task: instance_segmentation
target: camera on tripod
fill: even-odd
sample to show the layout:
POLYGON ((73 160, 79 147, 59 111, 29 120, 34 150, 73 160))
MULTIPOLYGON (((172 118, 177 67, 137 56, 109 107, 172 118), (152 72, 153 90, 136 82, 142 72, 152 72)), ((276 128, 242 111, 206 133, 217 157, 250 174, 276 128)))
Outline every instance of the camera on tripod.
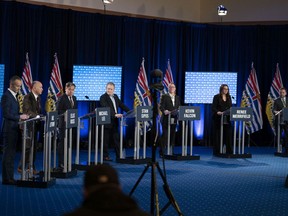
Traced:
MULTIPOLYGON (((163 79, 163 72, 159 69, 153 69, 155 70, 151 71, 150 75, 151 81, 149 87, 152 92, 155 90, 162 91, 164 88, 162 81, 163 79)), ((156 94, 155 96, 157 96, 156 94)), ((154 101, 154 98, 153 99, 154 101)))
POLYGON ((161 169, 158 162, 156 160, 156 153, 158 137, 158 131, 159 133, 158 127, 159 121, 157 120, 159 112, 158 111, 158 97, 160 100, 160 94, 164 88, 162 83, 163 79, 163 73, 160 69, 156 69, 151 71, 150 75, 151 81, 149 87, 151 93, 153 106, 153 124, 151 130, 153 139, 152 152, 152 161, 148 163, 134 186, 129 194, 131 196, 137 187, 143 177, 149 168, 151 166, 151 192, 150 213, 153 215, 162 215, 164 211, 168 208, 169 204, 173 206, 177 212, 179 216, 183 215, 171 191, 166 178, 166 174, 164 160, 162 156, 163 164, 163 172, 161 169), (166 195, 169 201, 161 210, 159 207, 158 191, 157 188, 156 174, 157 170, 161 177, 163 184, 163 188, 166 195))

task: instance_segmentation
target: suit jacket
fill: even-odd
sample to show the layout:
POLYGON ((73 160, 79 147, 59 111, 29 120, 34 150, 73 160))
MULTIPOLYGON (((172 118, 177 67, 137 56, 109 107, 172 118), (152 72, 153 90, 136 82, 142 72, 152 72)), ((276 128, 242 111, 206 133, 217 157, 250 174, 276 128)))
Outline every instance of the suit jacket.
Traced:
MULTIPOLYGON (((100 97, 100 103, 101 107, 108 107, 110 108, 111 118, 111 124, 109 125, 105 125, 105 127, 111 127, 118 124, 118 119, 114 117, 116 113, 114 108, 113 103, 110 97, 107 93, 106 93, 100 97)), ((119 107, 126 112, 130 111, 129 110, 129 109, 119 98, 115 93, 114 96, 117 112, 119 107)))
MULTIPOLYGON (((231 96, 227 96, 227 100, 225 101, 223 101, 221 94, 217 94, 213 96, 212 111, 212 116, 215 124, 218 125, 220 124, 221 119, 221 115, 217 115, 217 112, 220 111, 222 112, 227 110, 231 108, 232 107, 232 103, 231 96)), ((226 122, 229 122, 230 120, 230 116, 228 115, 226 115, 226 122)))
MULTIPOLYGON (((274 101, 274 106, 273 110, 275 111, 279 111, 283 109, 284 107, 284 105, 280 97, 278 98, 274 101)), ((286 107, 288 107, 288 97, 286 97, 286 107)))
POLYGON ((37 104, 37 100, 32 92, 30 92, 30 93, 24 96, 23 103, 23 113, 26 114, 30 115, 30 119, 31 118, 37 117, 36 116, 41 114, 41 100, 40 96, 38 96, 39 100, 39 105, 37 104))
POLYGON ((65 116, 61 114, 63 114, 69 109, 77 109, 78 106, 77 99, 75 96, 72 96, 74 105, 72 106, 70 101, 67 95, 65 94, 63 94, 59 99, 56 105, 56 108, 58 112, 58 115, 62 115, 59 118, 59 128, 64 127, 65 127, 64 117, 65 116))
POLYGON ((20 117, 19 108, 19 104, 18 102, 9 90, 7 90, 3 95, 1 101, 2 110, 3 114, 2 131, 5 132, 11 132, 16 131, 19 129, 18 124, 20 117))
MULTIPOLYGON (((180 97, 177 95, 175 95, 175 99, 174 106, 171 98, 169 94, 170 93, 162 95, 160 102, 160 109, 162 113, 162 123, 165 125, 169 124, 168 123, 168 115, 165 115, 164 112, 165 110, 172 111, 177 110, 181 104, 180 97)), ((171 118, 177 118, 177 116, 178 112, 173 113, 175 114, 171 113, 171 118)))

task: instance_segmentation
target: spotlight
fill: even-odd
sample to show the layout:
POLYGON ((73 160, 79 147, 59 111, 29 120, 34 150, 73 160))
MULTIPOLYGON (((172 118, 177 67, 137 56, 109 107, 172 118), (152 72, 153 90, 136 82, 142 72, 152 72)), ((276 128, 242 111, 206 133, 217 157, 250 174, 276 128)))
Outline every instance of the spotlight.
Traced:
POLYGON ((102 0, 103 4, 109 4, 113 3, 114 0, 102 0))
POLYGON ((219 5, 217 9, 218 13, 219 16, 223 16, 227 15, 227 10, 223 5, 219 5))

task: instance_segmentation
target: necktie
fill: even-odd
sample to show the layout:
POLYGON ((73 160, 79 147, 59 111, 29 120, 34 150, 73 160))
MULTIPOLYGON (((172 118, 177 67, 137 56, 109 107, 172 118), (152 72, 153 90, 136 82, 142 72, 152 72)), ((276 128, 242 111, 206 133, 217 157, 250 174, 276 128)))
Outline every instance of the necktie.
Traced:
POLYGON ((282 102, 284 107, 286 107, 286 102, 285 98, 282 98, 282 102))
POLYGON ((74 103, 71 95, 69 98, 71 104, 71 108, 73 108, 74 107, 74 103))
POLYGON ((17 97, 19 97, 19 93, 18 92, 15 96, 17 102, 19 102, 19 98, 17 97))

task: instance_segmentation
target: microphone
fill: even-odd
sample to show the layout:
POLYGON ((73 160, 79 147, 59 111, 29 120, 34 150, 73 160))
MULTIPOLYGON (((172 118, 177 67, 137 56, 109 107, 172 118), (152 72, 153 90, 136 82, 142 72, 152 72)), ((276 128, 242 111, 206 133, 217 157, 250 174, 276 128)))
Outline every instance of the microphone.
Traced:
POLYGON ((235 99, 234 96, 231 96, 232 99, 235 99))
POLYGON ((89 96, 85 95, 87 96, 83 96, 88 100, 90 100, 89 96))

